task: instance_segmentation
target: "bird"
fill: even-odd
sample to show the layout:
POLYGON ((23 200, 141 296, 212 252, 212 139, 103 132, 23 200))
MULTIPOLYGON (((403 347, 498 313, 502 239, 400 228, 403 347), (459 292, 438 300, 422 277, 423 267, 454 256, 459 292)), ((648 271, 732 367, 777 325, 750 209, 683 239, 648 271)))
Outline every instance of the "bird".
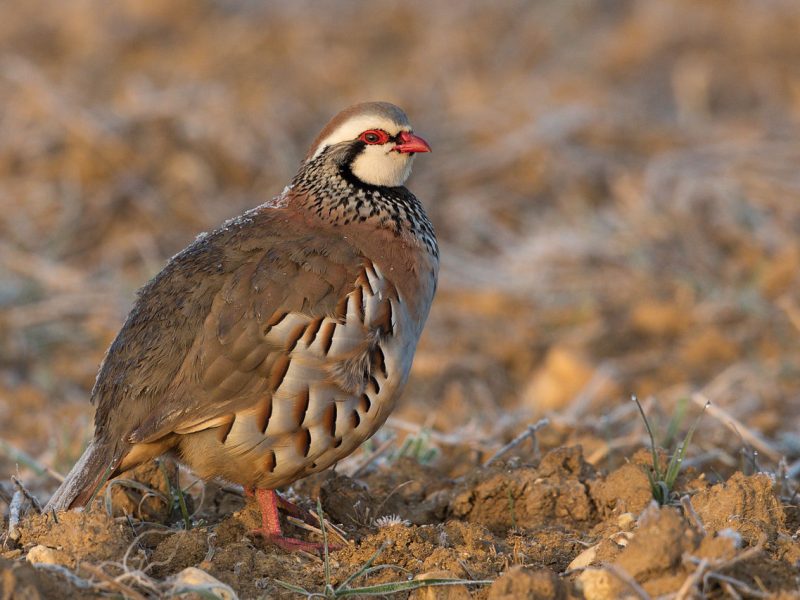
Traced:
POLYGON ((277 509, 299 510, 274 491, 331 466, 353 452, 385 423, 407 381, 415 351, 437 288, 439 249, 434 229, 420 201, 405 186, 415 155, 432 151, 429 144, 414 132, 404 111, 389 102, 365 102, 344 109, 321 130, 289 185, 277 196, 197 237, 140 290, 127 319, 103 359, 90 397, 96 408, 93 440, 46 505, 45 512, 84 508, 109 478, 169 452, 201 478, 240 483, 261 508, 261 527, 254 532, 285 550, 312 549, 319 545, 283 535, 277 509))

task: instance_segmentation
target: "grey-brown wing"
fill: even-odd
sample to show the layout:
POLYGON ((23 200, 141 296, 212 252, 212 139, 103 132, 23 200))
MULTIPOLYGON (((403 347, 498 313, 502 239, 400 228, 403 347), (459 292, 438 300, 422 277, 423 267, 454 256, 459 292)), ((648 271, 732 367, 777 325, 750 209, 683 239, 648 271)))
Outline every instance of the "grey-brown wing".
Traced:
MULTIPOLYGON (((360 252, 337 236, 315 232, 304 236, 279 236, 271 240, 270 248, 250 254, 235 270, 226 275, 222 284, 211 299, 202 322, 196 322, 193 339, 163 396, 130 431, 129 442, 150 442, 172 432, 181 433, 227 424, 235 411, 262 401, 280 386, 288 371, 292 349, 303 338, 320 337, 321 343, 331 343, 334 330, 322 321, 324 317, 334 317, 334 321, 344 321, 348 294, 354 287, 362 268, 360 252)), ((366 345, 367 337, 365 332, 353 345, 366 345)))

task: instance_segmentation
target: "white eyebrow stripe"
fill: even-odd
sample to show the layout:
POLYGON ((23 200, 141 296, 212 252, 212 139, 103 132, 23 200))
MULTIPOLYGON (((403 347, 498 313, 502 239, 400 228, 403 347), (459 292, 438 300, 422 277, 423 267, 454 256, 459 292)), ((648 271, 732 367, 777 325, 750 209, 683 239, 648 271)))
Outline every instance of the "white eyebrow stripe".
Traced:
POLYGON ((326 147, 346 141, 354 140, 363 132, 370 129, 380 129, 385 131, 391 136, 395 136, 401 131, 411 131, 409 126, 401 126, 391 120, 374 115, 364 115, 349 119, 343 123, 338 127, 329 135, 320 142, 311 158, 318 156, 326 147))

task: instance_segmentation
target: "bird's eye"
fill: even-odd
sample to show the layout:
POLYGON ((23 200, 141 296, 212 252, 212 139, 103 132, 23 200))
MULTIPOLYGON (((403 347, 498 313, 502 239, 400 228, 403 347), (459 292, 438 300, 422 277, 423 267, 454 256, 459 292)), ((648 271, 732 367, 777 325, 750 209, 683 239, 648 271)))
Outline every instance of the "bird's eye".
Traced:
POLYGON ((389 141, 389 135, 385 131, 379 130, 369 130, 362 133, 359 137, 360 140, 368 144, 383 144, 389 141))

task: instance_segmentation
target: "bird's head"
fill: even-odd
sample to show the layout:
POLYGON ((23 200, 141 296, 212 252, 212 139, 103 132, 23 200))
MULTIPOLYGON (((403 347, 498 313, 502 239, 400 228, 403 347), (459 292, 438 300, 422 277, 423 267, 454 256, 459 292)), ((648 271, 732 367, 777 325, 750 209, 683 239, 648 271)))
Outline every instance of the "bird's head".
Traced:
POLYGON ((432 151, 426 141, 413 133, 407 117, 399 107, 386 102, 368 102, 349 107, 333 118, 318 136, 306 157, 306 163, 323 155, 338 164, 359 181, 369 185, 393 187, 402 186, 410 174, 413 158, 416 153, 432 151))

